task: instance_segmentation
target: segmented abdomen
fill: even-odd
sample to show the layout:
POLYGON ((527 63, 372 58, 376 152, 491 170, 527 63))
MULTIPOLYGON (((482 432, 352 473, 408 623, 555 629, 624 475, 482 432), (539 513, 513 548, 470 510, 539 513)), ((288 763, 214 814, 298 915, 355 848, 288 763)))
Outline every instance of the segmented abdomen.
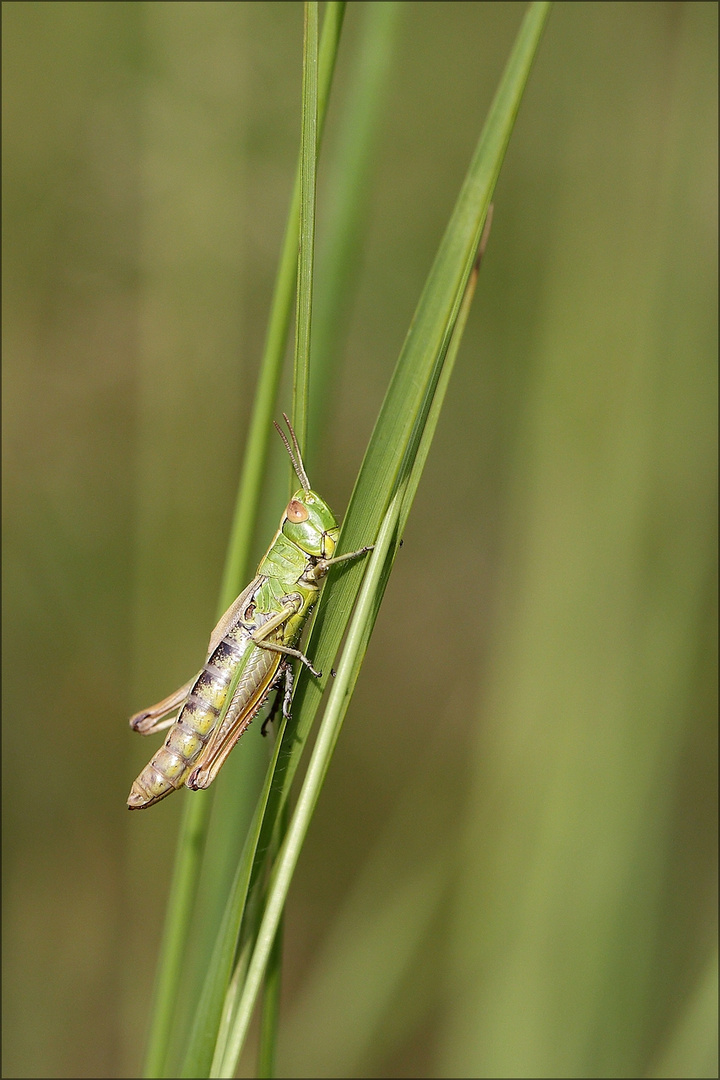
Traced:
POLYGON ((243 669, 238 686, 233 695, 234 702, 238 701, 240 692, 247 694, 253 686, 260 686, 270 666, 276 666, 277 654, 260 648, 251 640, 248 630, 240 624, 231 628, 208 658, 168 734, 165 742, 136 779, 131 794, 141 795, 143 807, 151 805, 182 786, 214 731, 225 702, 229 685, 238 666, 242 665, 243 669))

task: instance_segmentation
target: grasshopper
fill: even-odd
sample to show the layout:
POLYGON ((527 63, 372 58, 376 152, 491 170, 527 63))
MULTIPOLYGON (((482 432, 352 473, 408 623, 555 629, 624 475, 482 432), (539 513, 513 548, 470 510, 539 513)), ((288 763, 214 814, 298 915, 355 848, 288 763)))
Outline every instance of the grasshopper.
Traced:
POLYGON ((340 529, 326 502, 310 487, 295 432, 284 413, 293 446, 275 423, 302 486, 286 505, 277 531, 253 579, 222 616, 210 638, 206 662, 199 674, 159 703, 130 717, 130 728, 146 736, 170 727, 165 742, 134 782, 127 802, 130 810, 150 807, 184 785, 193 790, 207 788, 272 691, 284 684, 283 715, 289 716, 293 679, 290 658, 298 659, 316 678, 322 675, 296 646, 329 567, 366 554, 372 546, 334 557, 340 529))

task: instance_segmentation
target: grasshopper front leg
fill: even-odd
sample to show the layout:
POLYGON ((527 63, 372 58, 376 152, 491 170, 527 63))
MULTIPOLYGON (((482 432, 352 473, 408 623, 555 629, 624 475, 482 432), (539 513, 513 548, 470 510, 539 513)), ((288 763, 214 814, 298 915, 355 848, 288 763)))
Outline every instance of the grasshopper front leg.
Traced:
POLYGON ((312 674, 318 678, 322 677, 322 672, 317 671, 309 660, 300 650, 265 640, 269 634, 285 623, 290 617, 298 612, 302 604, 302 597, 295 595, 288 598, 289 603, 283 605, 282 609, 251 634, 252 641, 261 648, 291 656, 301 661, 309 669, 312 674))
POLYGON ((319 559, 315 566, 308 571, 305 576, 308 581, 318 581, 323 578, 331 567, 343 562, 360 557, 373 550, 374 545, 367 545, 356 551, 327 559, 325 558, 319 559))

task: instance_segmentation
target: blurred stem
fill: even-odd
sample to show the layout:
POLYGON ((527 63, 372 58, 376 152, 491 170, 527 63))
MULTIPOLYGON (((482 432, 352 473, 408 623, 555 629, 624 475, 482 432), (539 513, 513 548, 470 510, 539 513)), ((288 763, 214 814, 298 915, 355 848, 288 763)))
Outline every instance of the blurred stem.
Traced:
MULTIPOLYGON (((249 556, 264 472, 272 413, 275 406, 288 332, 294 293, 300 205, 300 163, 295 181, 272 302, 265 345, 250 425, 218 607, 218 618, 231 603, 248 573, 249 556)), ((198 792, 185 802, 158 965, 152 1017, 144 1073, 149 1079, 166 1075, 173 1019, 175 1014, 182 966, 186 950, 212 802, 210 792, 198 792)), ((318 62, 317 139, 321 138, 337 54, 345 7, 344 2, 327 2, 318 62)))
POLYGON ((195 798, 186 801, 179 837, 160 954, 155 992, 153 1015, 144 1073, 144 1077, 155 1078, 165 1076, 173 1020, 192 912, 196 894, 200 867, 207 829, 211 801, 206 792, 197 792, 195 798))

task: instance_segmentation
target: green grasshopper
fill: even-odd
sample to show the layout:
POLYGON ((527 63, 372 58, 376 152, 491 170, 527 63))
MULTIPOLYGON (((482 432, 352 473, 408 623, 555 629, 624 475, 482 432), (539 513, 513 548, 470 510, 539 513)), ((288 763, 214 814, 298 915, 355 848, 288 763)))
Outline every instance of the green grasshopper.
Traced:
POLYGON ((278 690, 284 681, 283 714, 289 716, 293 679, 289 658, 299 659, 316 678, 322 676, 296 646, 329 567, 368 553, 372 545, 334 558, 340 528, 326 503, 310 487, 298 443, 288 417, 283 413, 292 441, 292 447, 276 423, 302 488, 294 494, 283 513, 279 527, 253 579, 224 614, 211 635, 206 662, 199 674, 169 697, 130 718, 130 728, 144 735, 170 728, 164 744, 136 778, 127 801, 129 809, 141 809, 153 805, 184 785, 195 791, 210 786, 227 757, 264 704, 271 690, 278 690))

